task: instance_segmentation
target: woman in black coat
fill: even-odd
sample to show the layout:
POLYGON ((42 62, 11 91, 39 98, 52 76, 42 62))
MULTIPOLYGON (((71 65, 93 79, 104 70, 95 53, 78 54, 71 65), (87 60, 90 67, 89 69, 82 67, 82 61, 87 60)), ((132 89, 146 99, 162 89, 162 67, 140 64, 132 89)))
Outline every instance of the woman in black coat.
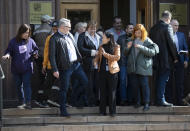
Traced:
POLYGON ((87 26, 87 28, 86 32, 80 34, 78 40, 77 44, 80 52, 82 56, 83 60, 83 68, 88 78, 89 83, 86 91, 88 104, 90 106, 94 106, 98 100, 99 98, 98 94, 99 94, 98 86, 96 85, 97 77, 97 67, 94 67, 93 64, 93 60, 98 53, 98 49, 101 42, 101 37, 96 33, 96 29, 97 23, 94 21, 90 21, 87 26))

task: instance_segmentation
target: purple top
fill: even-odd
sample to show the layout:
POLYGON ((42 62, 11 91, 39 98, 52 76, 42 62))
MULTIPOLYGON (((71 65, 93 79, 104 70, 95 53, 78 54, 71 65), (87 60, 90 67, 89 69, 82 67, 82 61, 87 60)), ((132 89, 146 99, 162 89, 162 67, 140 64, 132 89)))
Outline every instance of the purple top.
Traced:
POLYGON ((20 74, 24 73, 28 71, 32 73, 33 71, 33 54, 37 54, 38 52, 38 46, 37 48, 36 44, 32 38, 29 38, 28 41, 22 40, 22 41, 18 43, 16 40, 16 38, 13 38, 9 43, 7 50, 6 49, 5 54, 9 53, 12 58, 11 59, 11 72, 14 74, 20 74))

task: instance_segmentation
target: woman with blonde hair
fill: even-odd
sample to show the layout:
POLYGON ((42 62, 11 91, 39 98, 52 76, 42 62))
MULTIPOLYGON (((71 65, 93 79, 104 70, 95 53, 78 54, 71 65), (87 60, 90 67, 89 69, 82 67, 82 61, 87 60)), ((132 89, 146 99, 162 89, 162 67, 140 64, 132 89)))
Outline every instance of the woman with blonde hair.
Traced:
MULTIPOLYGON (((148 76, 151 76, 152 74, 152 66, 153 64, 152 57, 156 55, 159 51, 159 50, 158 46, 154 43, 152 41, 147 35, 148 35, 146 30, 144 26, 142 24, 138 24, 134 27, 134 31, 133 31, 131 40, 127 43, 127 45, 125 49, 125 52, 128 58, 128 62, 127 65, 130 82, 134 92, 134 96, 138 96, 139 87, 141 86, 142 88, 142 90, 144 106, 143 110, 145 111, 149 110, 150 94, 149 84, 148 80, 148 76)), ((138 97, 135 98, 136 102, 136 106, 134 107, 139 107, 140 105, 140 101, 138 101, 138 97)))

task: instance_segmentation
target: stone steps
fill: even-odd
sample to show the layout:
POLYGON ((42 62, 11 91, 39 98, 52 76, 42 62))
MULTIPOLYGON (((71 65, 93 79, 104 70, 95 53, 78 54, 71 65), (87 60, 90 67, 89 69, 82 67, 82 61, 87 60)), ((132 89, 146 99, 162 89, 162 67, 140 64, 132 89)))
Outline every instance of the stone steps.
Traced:
POLYGON ((3 117, 2 121, 3 125, 1 131, 153 131, 151 130, 158 131, 190 131, 190 107, 163 107, 151 106, 150 110, 145 112, 142 110, 143 106, 137 109, 131 106, 121 107, 117 106, 117 113, 115 117, 105 116, 99 116, 99 107, 86 107, 82 109, 78 109, 74 107, 68 108, 68 112, 71 114, 71 118, 61 117, 59 115, 59 108, 34 108, 31 110, 20 109, 14 108, 8 109, 4 109, 2 113, 3 117))
MULTIPOLYGON (((186 106, 181 106, 167 107, 163 107, 151 106, 149 111, 144 112, 142 109, 144 107, 142 107, 135 109, 134 107, 130 106, 118 106, 116 111, 117 111, 118 114, 154 114, 190 114, 190 107, 186 106)), ((35 115, 58 115, 59 113, 59 109, 57 108, 33 108, 32 110, 28 110, 15 108, 11 108, 9 109, 3 109, 3 113, 2 111, 3 116, 18 116, 35 115)), ((67 109, 70 114, 98 114, 99 112, 99 108, 97 107, 85 107, 82 109, 78 109, 74 107, 72 107, 67 108, 67 109)), ((107 111, 108 113, 108 110, 107 111)))
POLYGON ((56 125, 38 126, 32 126, 28 125, 26 126, 8 127, 2 127, 1 131, 154 131, 189 131, 190 129, 190 124, 188 123, 163 123, 153 124, 147 123, 141 124, 137 124, 133 123, 135 124, 100 124, 82 125, 56 125))
POLYGON ((79 115, 71 116, 70 118, 55 116, 35 116, 15 117, 7 117, 3 118, 3 125, 7 126, 14 125, 38 125, 57 124, 78 124, 97 123, 107 123, 105 124, 114 123, 129 123, 134 122, 132 123, 139 122, 147 123, 158 122, 172 123, 177 122, 190 122, 190 115, 149 115, 151 114, 143 115, 144 114, 140 115, 136 114, 137 115, 128 115, 124 114, 122 115, 118 115, 114 117, 107 116, 91 115, 83 116, 79 115))

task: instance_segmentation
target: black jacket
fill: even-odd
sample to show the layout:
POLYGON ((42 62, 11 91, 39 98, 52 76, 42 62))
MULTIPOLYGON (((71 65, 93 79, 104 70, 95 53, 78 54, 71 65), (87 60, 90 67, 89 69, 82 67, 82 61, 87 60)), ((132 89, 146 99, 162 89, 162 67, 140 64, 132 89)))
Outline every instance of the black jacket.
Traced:
MULTIPOLYGON (((55 72, 59 70, 66 70, 73 64, 70 61, 68 51, 67 44, 63 35, 62 35, 58 32, 57 32, 51 37, 49 47, 49 55, 50 61, 52 68, 53 72, 55 72)), ((77 47, 74 39, 72 35, 72 34, 69 33, 69 35, 72 40, 74 44, 75 49, 77 54, 77 60, 79 61, 81 60, 81 56, 77 47)))
POLYGON ((125 35, 120 36, 117 41, 117 44, 121 45, 120 46, 120 54, 121 52, 120 56, 121 56, 119 61, 119 65, 122 66, 127 66, 127 58, 124 52, 126 52, 124 50, 127 45, 128 39, 129 38, 127 34, 123 34, 125 35))
MULTIPOLYGON (((93 69, 93 60, 95 57, 96 56, 91 56, 91 51, 93 50, 97 50, 96 46, 94 44, 87 35, 86 32, 84 32, 80 34, 78 38, 78 43, 77 41, 78 48, 82 56, 83 65, 84 69, 93 69)), ((100 36, 96 34, 97 39, 98 37, 99 45, 100 45, 101 38, 100 36)))
POLYGON ((158 45, 160 53, 156 56, 156 60, 154 60, 154 65, 157 65, 157 69, 161 70, 170 69, 173 65, 174 60, 176 60, 178 59, 177 55, 177 51, 176 46, 174 42, 173 34, 173 30, 171 26, 171 25, 165 23, 164 21, 160 20, 157 24, 152 27, 150 31, 150 37, 152 40, 152 41, 158 45))

